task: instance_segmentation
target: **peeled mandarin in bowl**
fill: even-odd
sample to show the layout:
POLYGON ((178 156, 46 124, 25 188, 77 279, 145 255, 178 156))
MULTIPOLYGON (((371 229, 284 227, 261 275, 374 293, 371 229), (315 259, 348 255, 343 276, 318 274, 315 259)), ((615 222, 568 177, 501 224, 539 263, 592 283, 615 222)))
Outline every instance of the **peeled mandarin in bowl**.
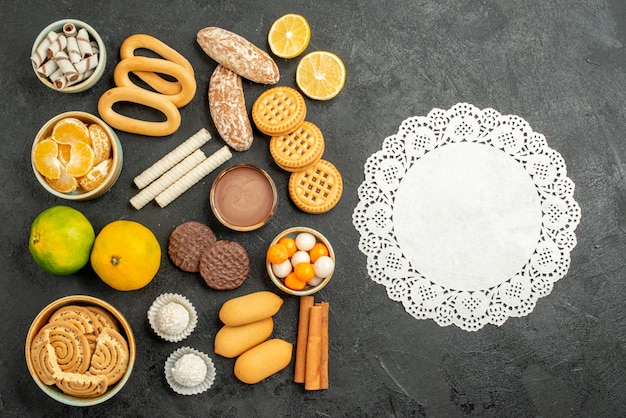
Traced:
POLYGON ((35 176, 44 189, 57 197, 69 200, 88 200, 100 196, 111 188, 121 173, 123 158, 121 144, 116 133, 99 118, 86 112, 70 111, 58 115, 49 120, 38 132, 33 143, 31 154, 31 163, 35 176))

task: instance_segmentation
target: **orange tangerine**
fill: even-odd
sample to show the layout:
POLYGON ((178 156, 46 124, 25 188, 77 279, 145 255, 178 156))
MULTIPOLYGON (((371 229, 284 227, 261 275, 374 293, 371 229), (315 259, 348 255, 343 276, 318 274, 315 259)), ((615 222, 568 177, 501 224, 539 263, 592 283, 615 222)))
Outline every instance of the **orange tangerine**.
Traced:
POLYGON ((82 189, 89 191, 93 190, 103 183, 107 177, 113 165, 113 160, 110 158, 101 162, 95 166, 84 176, 80 179, 79 183, 82 189))
POLYGON ((78 183, 75 177, 68 174, 64 168, 61 168, 61 174, 59 178, 55 179, 46 178, 46 180, 51 187, 56 190, 62 193, 71 193, 75 191, 78 187, 78 183))
POLYGON ((78 142, 82 142, 90 145, 91 141, 87 125, 83 122, 76 118, 69 117, 62 119, 55 124, 52 131, 52 138, 59 143, 72 144, 78 142))
POLYGON ((307 283, 305 281, 301 281, 297 276, 295 272, 291 272, 284 280, 285 286, 293 290, 301 290, 305 287, 307 283))
POLYGON ((58 153, 58 145, 54 140, 47 138, 37 143, 34 149, 32 158, 36 169, 43 176, 48 179, 57 179, 61 177, 62 164, 57 157, 58 153))
POLYGON ((324 256, 328 256, 329 254, 328 249, 325 244, 321 242, 317 242, 314 246, 309 252, 310 257, 312 262, 314 263, 319 257, 324 256))
POLYGON ((66 167, 67 174, 77 177, 81 177, 85 175, 93 168, 94 162, 94 151, 87 143, 81 142, 77 142, 71 145, 70 160, 67 164, 66 167))
POLYGON ((89 135, 91 140, 91 144, 94 152, 94 166, 103 161, 107 159, 111 156, 111 142, 109 137, 106 131, 100 125, 96 124, 89 124, 88 129, 89 135))
POLYGON ((294 268, 294 272, 298 280, 306 283, 307 281, 311 279, 315 276, 315 272, 312 263, 298 263, 294 268))
POLYGON ((116 290, 125 291, 137 290, 149 284, 156 275, 160 267, 161 255, 161 250, 159 242, 151 230, 138 222, 125 220, 118 220, 110 223, 100 230, 95 239, 90 256, 91 266, 101 280, 116 290))
POLYGON ((280 264, 286 261, 289 257, 288 249, 284 245, 276 243, 270 246, 267 251, 267 257, 271 264, 280 264))
POLYGON ((292 257, 297 250, 297 248, 296 243, 294 239, 290 237, 284 237, 280 239, 279 238, 278 244, 280 244, 286 247, 288 251, 288 257, 292 257))

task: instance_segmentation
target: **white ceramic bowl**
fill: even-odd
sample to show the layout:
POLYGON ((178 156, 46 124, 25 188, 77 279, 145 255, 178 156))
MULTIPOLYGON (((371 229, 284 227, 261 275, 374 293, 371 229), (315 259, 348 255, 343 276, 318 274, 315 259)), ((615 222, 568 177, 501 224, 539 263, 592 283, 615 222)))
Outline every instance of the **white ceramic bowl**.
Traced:
MULTIPOLYGON (((274 274, 271 262, 266 258, 266 268, 271 280, 279 289, 288 294, 298 296, 304 296, 313 294, 324 288, 330 281, 333 275, 331 274, 323 279, 320 283, 315 286, 306 285, 302 290, 295 290, 290 288, 285 285, 283 280, 274 274)), ((305 227, 294 227, 285 230, 275 237, 270 244, 270 246, 277 243, 281 238, 286 237, 295 238, 301 232, 307 232, 313 234, 318 242, 324 243, 327 248, 329 253, 329 257, 336 263, 335 253, 329 240, 319 232, 311 228, 305 227)))
POLYGON ((71 111, 57 115, 44 124, 37 134, 33 143, 31 154, 31 164, 35 176, 43 188, 53 195, 62 199, 80 201, 93 199, 101 195, 110 189, 116 181, 120 175, 123 163, 123 154, 120 141, 115 131, 99 118, 89 113, 78 111, 71 111), (49 137, 56 123, 62 119, 69 117, 76 118, 88 124, 96 123, 102 127, 107 133, 111 141, 113 164, 111 169, 106 179, 96 188, 90 191, 84 191, 80 190, 70 193, 63 193, 54 189, 39 172, 36 168, 32 157, 36 144, 40 141, 49 137))
POLYGON ((41 390, 49 396, 57 401, 68 405, 77 406, 92 406, 106 401, 114 396, 124 387, 132 373, 136 357, 136 343, 134 335, 130 325, 126 318, 114 307, 108 303, 102 300, 91 296, 81 295, 73 295, 61 298, 54 301, 40 311, 33 321, 28 331, 25 346, 25 355, 27 366, 32 377, 41 390), (112 315, 118 323, 122 336, 126 339, 129 349, 129 361, 127 369, 122 378, 108 389, 103 395, 93 398, 81 398, 68 395, 64 393, 54 385, 46 385, 39 378, 35 370, 33 362, 30 354, 30 350, 33 340, 41 329, 48 321, 51 315, 57 310, 68 305, 93 306, 102 308, 112 315))
POLYGON ((92 74, 84 80, 75 84, 59 89, 52 83, 48 77, 38 72, 34 62, 32 66, 34 73, 42 83, 51 89, 65 93, 75 93, 82 92, 94 86, 100 80, 104 73, 106 65, 107 57, 105 45, 102 39, 96 30, 88 24, 79 20, 73 19, 63 19, 52 23, 42 30, 35 40, 31 50, 31 56, 33 55, 40 44, 46 37, 50 31, 62 33, 65 25, 69 23, 73 24, 77 29, 84 28, 88 32, 90 40, 94 40, 98 46, 98 63, 92 74))

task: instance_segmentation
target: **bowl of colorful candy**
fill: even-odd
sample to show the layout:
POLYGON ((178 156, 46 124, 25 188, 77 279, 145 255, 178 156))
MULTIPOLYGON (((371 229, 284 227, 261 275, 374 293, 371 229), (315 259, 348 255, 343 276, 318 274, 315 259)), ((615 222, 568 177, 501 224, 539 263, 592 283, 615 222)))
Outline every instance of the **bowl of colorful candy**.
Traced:
POLYGON ((306 227, 294 227, 283 231, 275 237, 268 247, 266 255, 266 268, 271 279, 276 286, 286 293, 297 296, 304 296, 318 292, 328 284, 334 272, 335 264, 335 254, 331 244, 326 237, 316 230, 306 227))

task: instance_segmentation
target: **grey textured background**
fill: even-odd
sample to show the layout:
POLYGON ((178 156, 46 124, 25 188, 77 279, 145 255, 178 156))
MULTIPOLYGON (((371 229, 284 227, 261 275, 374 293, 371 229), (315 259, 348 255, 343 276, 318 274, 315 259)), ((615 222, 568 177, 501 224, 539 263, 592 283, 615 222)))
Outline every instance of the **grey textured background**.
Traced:
MULTIPOLYGON (((625 299, 626 213, 626 53, 626 4, 622 0, 472 1, 317 1, 313 2, 193 1, 38 2, 26 0, 2 3, 0 138, 1 229, 0 416, 414 416, 617 417, 626 415, 625 299), (564 157, 583 213, 569 272, 528 316, 470 333, 413 318, 387 297, 384 288, 368 279, 365 257, 357 249, 359 236, 350 222, 365 161, 408 116, 427 114, 434 107, 447 109, 459 101, 522 117, 564 157), (70 277, 53 277, 36 267, 26 248, 30 224, 38 213, 53 205, 66 203, 48 195, 38 186, 30 168, 29 153, 34 135, 47 119, 68 109, 97 113, 97 98, 113 84, 112 75, 121 42, 132 33, 151 33, 184 54, 194 66, 199 89, 193 101, 182 110, 182 127, 169 138, 149 138, 118 132, 126 155, 122 175, 111 191, 95 201, 68 204, 84 212, 98 230, 115 219, 134 219, 153 229, 164 249, 170 232, 184 220, 207 222, 220 238, 241 241, 251 254, 251 275, 242 287, 232 292, 212 292, 196 275, 180 272, 164 254, 159 274, 147 288, 126 294, 104 286, 89 267, 70 277), (268 170, 277 184, 281 201, 276 215, 266 227, 251 233, 237 233, 221 228, 210 212, 208 194, 215 172, 163 210, 154 203, 137 212, 127 202, 136 193, 132 178, 203 126, 215 137, 205 148, 209 153, 221 146, 208 112, 206 90, 214 64, 195 43, 196 31, 210 25, 232 30, 265 49, 268 28, 277 17, 290 12, 302 13, 309 21, 313 34, 308 50, 325 49, 341 55, 349 73, 344 91, 334 100, 322 103, 307 100, 309 120, 320 126, 326 138, 325 158, 335 163, 343 174, 345 190, 338 207, 326 214, 312 217, 297 210, 287 197, 287 175, 273 164, 264 137, 257 133, 252 149, 235 155, 230 163, 250 162, 268 170), (297 224, 317 228, 332 240, 339 261, 333 282, 315 298, 331 302, 330 390, 307 393, 291 381, 293 367, 253 387, 242 384, 232 375, 233 362, 212 354, 212 339, 220 325, 216 309, 230 297, 273 287, 264 270, 263 253, 274 234, 297 224), (24 359, 23 344, 30 322, 41 308, 58 297, 82 292, 105 299, 123 311, 134 327, 138 345, 137 366, 126 387, 108 403, 87 409, 67 407, 47 398, 31 380, 24 359), (89 92, 68 96, 45 88, 32 74, 28 56, 37 33, 54 20, 69 17, 85 20, 101 32, 110 54, 105 77, 89 92), (213 356, 219 373, 213 389, 202 395, 184 398, 171 392, 161 371, 167 355, 183 344, 202 350, 213 356), (154 298, 165 291, 188 295, 200 313, 200 324, 190 338, 179 344, 161 342, 151 332, 144 315, 154 298)), ((297 299, 287 297, 276 319, 275 336, 295 341, 297 299)), ((293 86, 297 60, 277 60, 282 76, 280 84, 293 86)), ((244 83, 248 108, 265 87, 244 83)))

